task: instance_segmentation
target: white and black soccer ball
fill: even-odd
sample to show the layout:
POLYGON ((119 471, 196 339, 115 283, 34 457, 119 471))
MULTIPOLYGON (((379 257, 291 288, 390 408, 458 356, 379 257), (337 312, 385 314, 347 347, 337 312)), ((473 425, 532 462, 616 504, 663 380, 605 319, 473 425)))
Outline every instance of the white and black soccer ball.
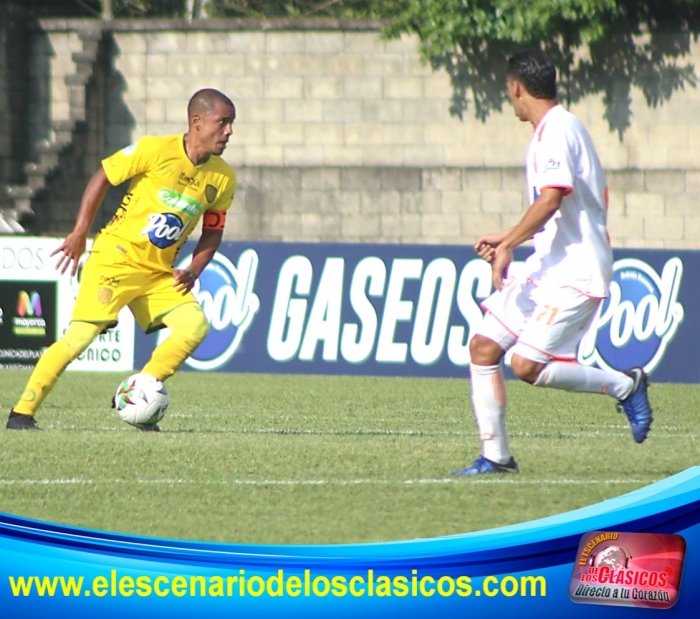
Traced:
POLYGON ((169 404, 169 398, 165 384, 149 374, 138 373, 126 378, 118 387, 114 400, 114 406, 117 413, 122 420, 131 425, 138 427, 144 427, 151 426, 159 422, 164 416, 169 404))

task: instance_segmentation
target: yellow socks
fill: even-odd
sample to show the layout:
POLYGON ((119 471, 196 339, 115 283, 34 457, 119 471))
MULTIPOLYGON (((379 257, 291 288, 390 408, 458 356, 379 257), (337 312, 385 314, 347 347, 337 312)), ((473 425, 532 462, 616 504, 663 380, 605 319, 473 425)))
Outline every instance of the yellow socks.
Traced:
MULTIPOLYGON (((33 416, 52 389, 67 366, 82 353, 109 323, 92 323, 76 321, 71 323, 65 334, 44 352, 33 371, 20 399, 13 409, 16 413, 33 416)), ((153 376, 162 381, 171 376, 203 341, 209 330, 209 325, 199 304, 195 303, 187 303, 176 308, 163 317, 163 323, 172 330, 172 334, 154 350, 153 355, 142 371, 153 376)))
POLYGON ((172 331, 171 335, 156 348, 147 364, 143 367, 142 372, 153 376, 158 380, 163 381, 173 375, 182 364, 204 340, 209 330, 209 324, 199 304, 195 303, 187 303, 174 309, 164 316, 162 321, 172 331))
POLYGON ((34 415, 46 397, 54 387, 59 377, 68 365, 82 353, 105 327, 107 323, 72 322, 63 336, 43 353, 31 375, 29 380, 19 401, 13 409, 17 413, 28 415, 34 415))

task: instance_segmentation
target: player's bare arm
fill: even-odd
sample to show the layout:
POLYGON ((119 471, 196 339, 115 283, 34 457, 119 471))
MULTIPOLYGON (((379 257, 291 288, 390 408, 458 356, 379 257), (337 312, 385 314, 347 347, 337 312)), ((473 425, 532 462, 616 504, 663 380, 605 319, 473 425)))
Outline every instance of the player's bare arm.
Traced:
POLYGON ((503 282, 507 278, 508 268, 512 261, 514 248, 532 238, 558 210, 565 193, 564 189, 556 187, 547 187, 542 189, 539 196, 527 211, 519 223, 508 231, 506 236, 495 249, 492 261, 492 279, 494 287, 500 290, 503 286, 503 282))
POLYGON ((56 267, 63 275, 72 264, 71 273, 74 277, 78 269, 79 258, 85 251, 87 237, 94 218, 107 192, 111 186, 101 165, 88 183, 82 197, 81 202, 73 231, 65 238, 61 246, 52 252, 51 256, 61 253, 63 254, 57 262, 56 267))
POLYGON ((201 273, 213 258, 220 245, 223 235, 223 230, 203 229, 198 243, 193 253, 192 261, 187 269, 177 269, 174 271, 175 287, 177 291, 181 291, 184 294, 191 290, 195 282, 201 273))

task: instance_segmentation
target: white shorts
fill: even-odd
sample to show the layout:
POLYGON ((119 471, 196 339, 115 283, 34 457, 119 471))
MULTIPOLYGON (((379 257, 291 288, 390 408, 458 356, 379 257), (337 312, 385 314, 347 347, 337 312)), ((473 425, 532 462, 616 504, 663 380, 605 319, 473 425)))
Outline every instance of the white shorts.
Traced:
POLYGON ((576 349, 595 316, 602 299, 588 296, 571 287, 539 287, 530 280, 514 279, 501 290, 495 292, 481 303, 482 307, 486 312, 484 319, 475 332, 494 341, 506 351, 512 349, 513 353, 539 363, 546 363, 553 359, 571 361, 576 359, 576 349))

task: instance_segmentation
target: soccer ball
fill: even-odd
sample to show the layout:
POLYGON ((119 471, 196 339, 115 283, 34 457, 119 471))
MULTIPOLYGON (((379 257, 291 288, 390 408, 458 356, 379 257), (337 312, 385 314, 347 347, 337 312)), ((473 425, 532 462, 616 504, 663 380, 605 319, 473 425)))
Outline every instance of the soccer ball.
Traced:
POLYGON ((131 376, 124 380, 118 387, 114 400, 114 408, 121 419, 131 425, 138 427, 152 426, 162 419, 169 405, 169 396, 163 383, 151 375, 139 373, 131 376))

